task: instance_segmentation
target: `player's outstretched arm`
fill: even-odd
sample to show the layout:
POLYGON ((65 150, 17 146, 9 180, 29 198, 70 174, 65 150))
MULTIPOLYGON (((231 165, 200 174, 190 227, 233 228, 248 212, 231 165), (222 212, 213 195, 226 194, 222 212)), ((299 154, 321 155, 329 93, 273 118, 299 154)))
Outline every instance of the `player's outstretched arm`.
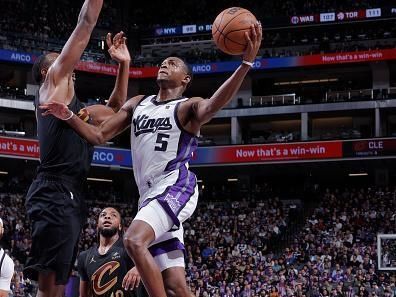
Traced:
POLYGON ((67 122, 78 134, 92 144, 95 145, 103 144, 122 132, 131 125, 131 120, 134 109, 143 96, 140 95, 133 98, 126 102, 122 108, 116 113, 98 126, 90 125, 82 120, 71 111, 68 108, 66 104, 53 101, 40 105, 40 109, 44 110, 43 115, 45 116, 52 115, 67 122))
POLYGON ((108 52, 112 58, 119 63, 119 67, 116 80, 115 86, 109 99, 107 106, 111 108, 116 112, 118 112, 125 102, 127 97, 128 84, 129 74, 129 69, 131 58, 126 43, 126 37, 124 37, 124 32, 121 31, 115 35, 113 39, 110 33, 107 34, 106 39, 107 44, 109 48, 108 52))
MULTIPOLYGON (((211 120, 215 114, 227 104, 235 96, 251 66, 246 64, 242 63, 238 68, 220 87, 212 96, 210 99, 204 100, 194 100, 192 106, 194 116, 196 121, 201 125, 211 120)), ((251 27, 250 35, 245 32, 245 36, 248 42, 248 46, 243 56, 243 61, 250 63, 252 63, 256 57, 261 44, 262 36, 262 29, 260 23, 257 23, 251 27)))
POLYGON ((80 12, 77 25, 62 50, 59 56, 50 68, 50 72, 55 82, 65 77, 73 71, 88 43, 92 32, 95 26, 103 4, 103 0, 85 0, 85 1, 80 12))

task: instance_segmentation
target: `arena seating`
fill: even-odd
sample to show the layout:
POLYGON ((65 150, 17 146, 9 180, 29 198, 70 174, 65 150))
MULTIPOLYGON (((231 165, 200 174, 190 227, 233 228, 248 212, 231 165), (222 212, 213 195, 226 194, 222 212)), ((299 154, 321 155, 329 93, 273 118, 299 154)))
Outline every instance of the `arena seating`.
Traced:
MULTIPOLYGON (((320 196, 320 202, 312 209, 311 214, 303 219, 301 226, 288 236, 284 236, 291 225, 295 225, 301 215, 301 209, 285 209, 281 201, 264 190, 255 191, 256 198, 230 202, 221 201, 217 202, 202 201, 194 215, 185 225, 185 242, 187 250, 187 273, 189 285, 196 296, 297 296, 394 296, 396 289, 395 283, 396 274, 377 272, 376 233, 391 233, 395 223, 393 200, 396 194, 396 189, 360 189, 348 188, 343 190, 325 190, 320 196)), ((23 278, 21 273, 29 248, 29 224, 24 211, 24 195, 28 182, 15 177, 0 184, 0 216, 5 220, 6 232, 3 240, 8 251, 15 259, 17 275, 13 284, 14 296, 24 296, 34 290, 34 286, 27 280, 23 278)), ((81 237, 80 248, 85 249, 96 242, 96 219, 101 208, 112 204, 121 210, 125 225, 130 223, 136 210, 126 204, 104 202, 101 198, 116 196, 114 189, 110 187, 107 191, 91 188, 88 198, 96 197, 96 201, 91 200, 88 220, 81 237)))

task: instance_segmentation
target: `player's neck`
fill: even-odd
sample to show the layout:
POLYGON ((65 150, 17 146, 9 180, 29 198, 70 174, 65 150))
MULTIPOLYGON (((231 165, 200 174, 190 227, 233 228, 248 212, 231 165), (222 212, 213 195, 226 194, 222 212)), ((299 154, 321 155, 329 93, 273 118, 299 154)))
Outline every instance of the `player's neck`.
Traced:
POLYGON ((184 88, 182 87, 179 87, 175 88, 160 88, 160 89, 157 96, 157 101, 165 101, 181 97, 183 94, 184 88))
POLYGON ((100 236, 100 238, 99 251, 102 252, 106 253, 111 246, 119 239, 119 234, 115 234, 114 236, 107 238, 103 236, 100 236))

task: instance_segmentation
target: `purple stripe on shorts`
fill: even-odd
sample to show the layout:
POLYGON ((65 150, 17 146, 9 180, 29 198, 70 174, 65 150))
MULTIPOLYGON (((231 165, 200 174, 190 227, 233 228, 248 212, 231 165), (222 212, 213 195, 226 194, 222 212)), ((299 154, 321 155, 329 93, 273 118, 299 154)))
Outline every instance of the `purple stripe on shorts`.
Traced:
POLYGON ((173 251, 177 250, 181 250, 185 253, 185 248, 183 242, 182 244, 178 238, 174 238, 158 243, 148 248, 150 252, 153 257, 163 254, 173 251))
POLYGON ((189 161, 192 155, 193 151, 195 151, 197 147, 197 141, 196 137, 190 134, 186 133, 182 131, 180 136, 179 139, 178 149, 176 158, 168 162, 167 167, 166 165, 165 171, 170 171, 178 169, 187 162, 189 161))
POLYGON ((197 182, 196 175, 191 172, 189 172, 189 178, 188 189, 183 193, 187 193, 185 194, 181 194, 184 195, 183 200, 184 198, 184 202, 177 212, 177 215, 180 215, 179 214, 187 204, 191 198, 195 193, 197 182))
POLYGON ((165 191, 159 195, 149 199, 145 200, 140 208, 141 209, 152 201, 156 199, 164 209, 171 218, 175 226, 178 228, 180 227, 180 222, 177 216, 180 212, 187 204, 191 197, 195 193, 196 179, 195 175, 187 169, 185 165, 179 169, 179 175, 177 180, 175 184, 167 187, 165 191))

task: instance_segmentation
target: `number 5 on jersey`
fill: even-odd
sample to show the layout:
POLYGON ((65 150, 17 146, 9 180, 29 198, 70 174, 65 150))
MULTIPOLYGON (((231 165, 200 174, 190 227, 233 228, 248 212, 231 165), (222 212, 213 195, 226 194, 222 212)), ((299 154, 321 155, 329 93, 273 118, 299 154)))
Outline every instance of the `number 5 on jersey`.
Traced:
POLYGON ((166 139, 170 138, 170 135, 162 133, 158 133, 156 143, 161 145, 159 146, 155 146, 155 151, 165 151, 167 150, 168 142, 166 139))

